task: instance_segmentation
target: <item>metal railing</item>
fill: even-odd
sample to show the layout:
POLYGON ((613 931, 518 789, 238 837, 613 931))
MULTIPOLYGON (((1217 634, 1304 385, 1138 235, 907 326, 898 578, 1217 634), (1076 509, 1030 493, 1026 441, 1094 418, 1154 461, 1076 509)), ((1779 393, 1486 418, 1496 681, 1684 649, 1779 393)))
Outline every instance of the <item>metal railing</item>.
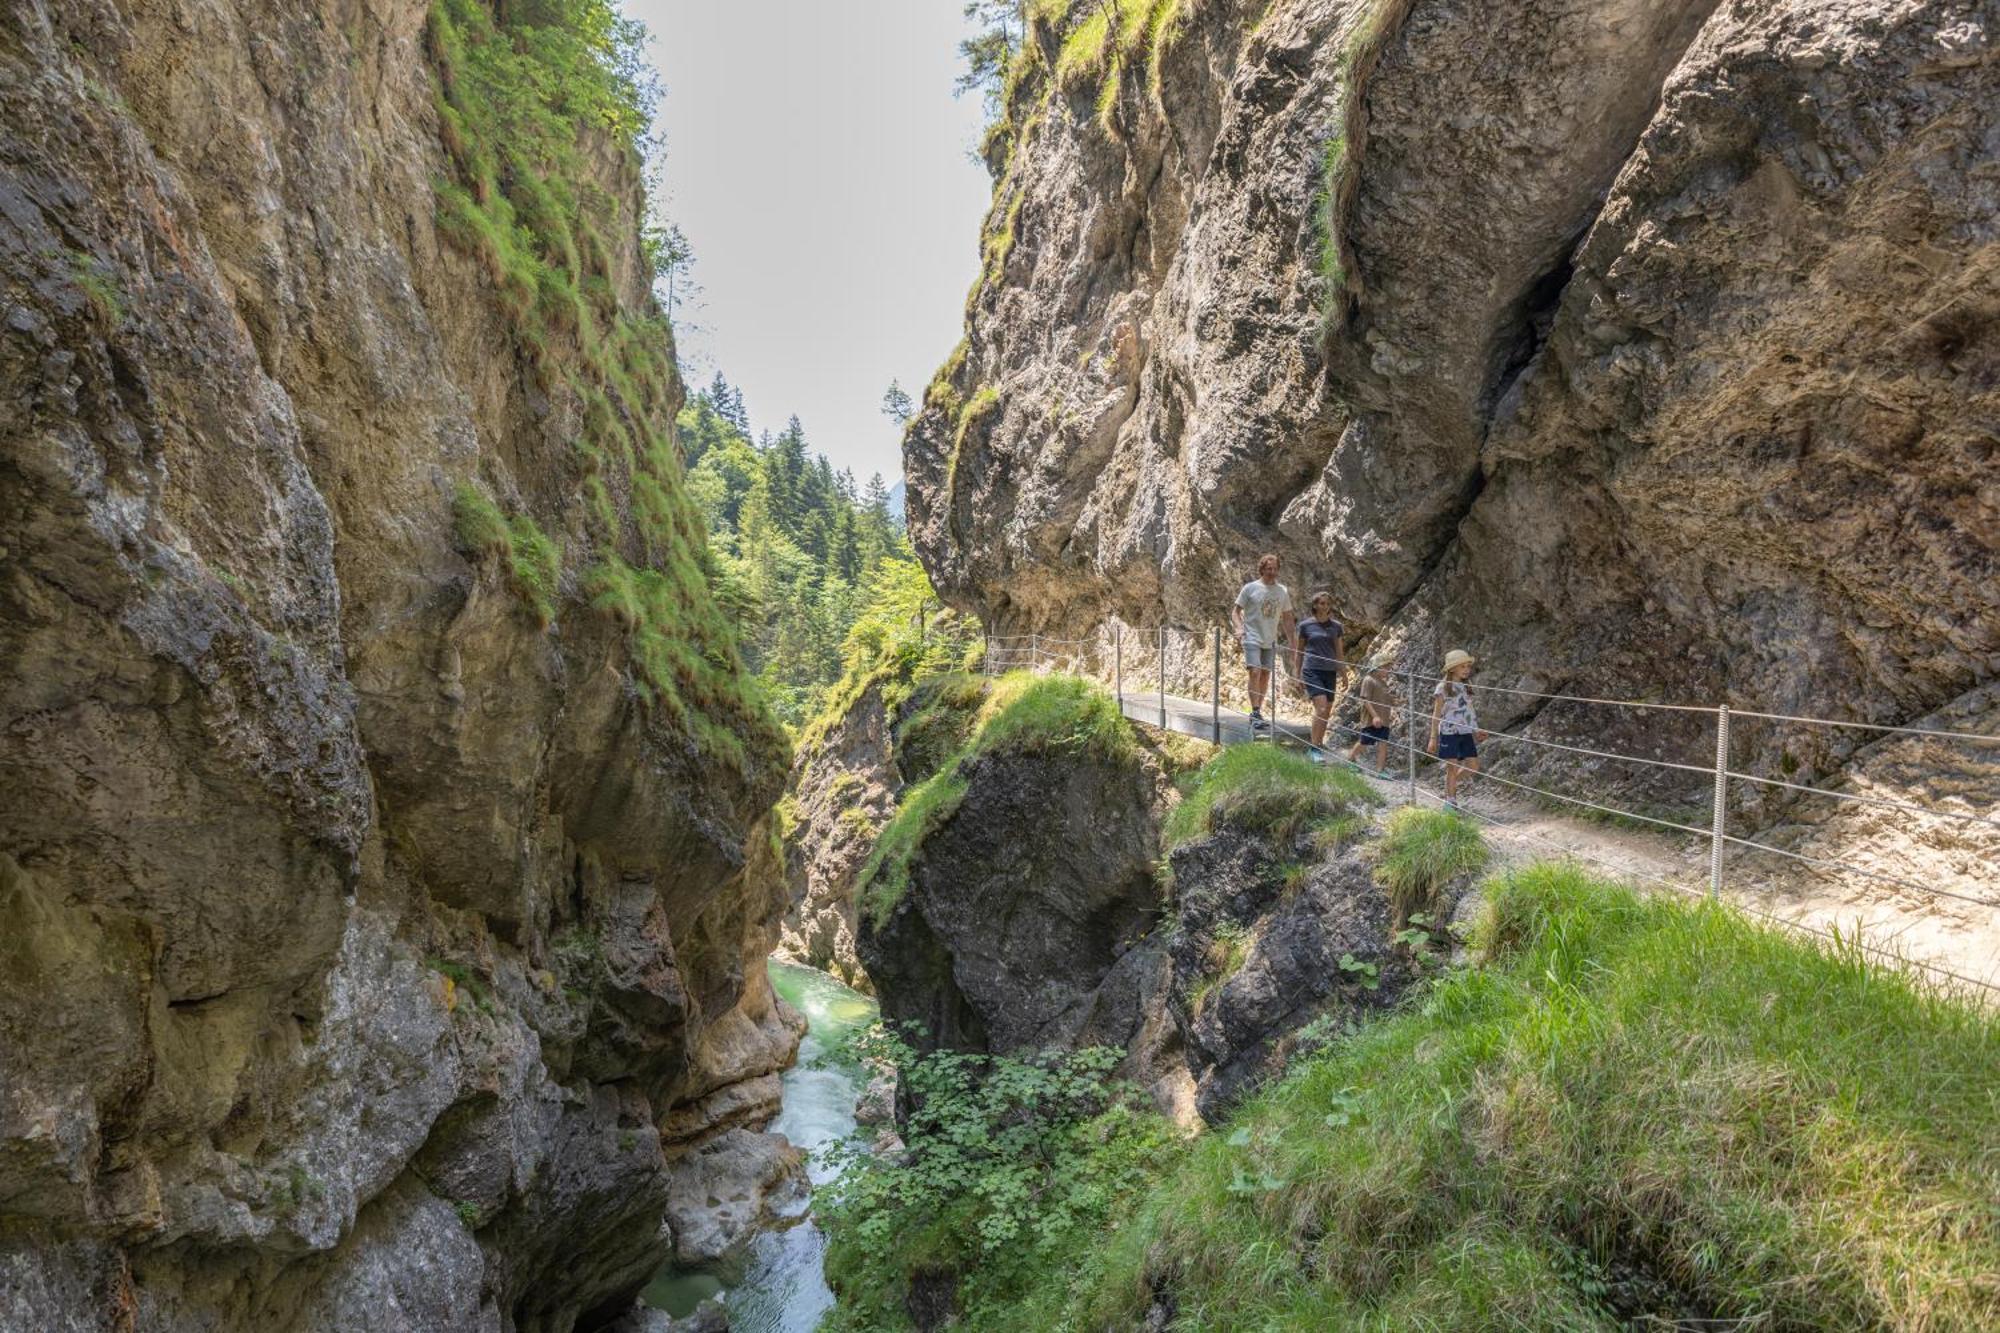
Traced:
MULTIPOLYGON (((1965 886, 1981 893, 1913 879, 1870 866, 1800 852, 1732 832, 1728 823, 1732 791, 1749 789, 1778 793, 1797 801, 1823 801, 1891 811, 1972 831, 2000 830, 2000 812, 1956 797, 1965 808, 1931 805, 1747 772, 1731 763, 1732 723, 1744 720, 1775 727, 1840 728, 1868 731, 1875 740, 1911 737, 1993 749, 2000 762, 2000 735, 1805 716, 1713 705, 1610 699, 1463 681, 1467 692, 1596 710, 1676 715, 1713 738, 1713 764, 1577 744, 1497 730, 1486 731, 1487 741, 1662 771, 1700 791, 1706 826, 1632 809, 1485 770, 1477 776, 1541 802, 1624 820, 1707 843, 1707 898, 1719 900, 1735 859, 1767 856, 1816 875, 1849 874, 1933 901, 1944 899, 1991 911, 2000 909, 2000 887, 1989 852, 1981 861, 1987 875, 1965 886)), ((1210 739, 1222 743, 1225 700, 1220 628, 1158 627, 1133 630, 1121 624, 1088 640, 1039 635, 987 636, 986 670, 1053 669, 1109 680, 1122 708, 1155 700, 1158 723, 1169 724, 1168 665, 1176 655, 1187 680, 1202 648, 1208 648, 1208 699, 1181 699, 1181 703, 1208 703, 1210 739), (1158 670, 1152 688, 1133 694, 1126 679, 1127 655, 1139 662, 1151 655, 1158 670)), ((1336 681, 1325 734, 1345 745, 1365 739, 1344 714, 1355 700, 1361 664, 1279 648, 1269 688, 1269 730, 1257 739, 1310 743, 1309 736, 1281 714, 1288 665, 1293 689, 1302 682, 1302 666, 1330 670, 1336 681)), ((1386 745, 1401 757, 1406 802, 1439 799, 1419 782, 1419 765, 1439 763, 1417 739, 1429 729, 1431 710, 1419 705, 1436 696, 1445 678, 1402 666, 1388 671, 1402 696, 1401 717, 1392 720, 1391 739, 1365 743, 1386 745)), ((1566 854, 1595 861, 1620 875, 1637 875, 1683 893, 1704 894, 1704 889, 1551 843, 1566 854)), ((1751 914, 1886 958, 1897 955, 1744 904, 1751 914)), ((1907 957, 1902 960, 1943 977, 2000 994, 2000 985, 1907 957)), ((1466 806, 1459 809, 1471 817, 1537 838, 1533 831, 1466 806)))

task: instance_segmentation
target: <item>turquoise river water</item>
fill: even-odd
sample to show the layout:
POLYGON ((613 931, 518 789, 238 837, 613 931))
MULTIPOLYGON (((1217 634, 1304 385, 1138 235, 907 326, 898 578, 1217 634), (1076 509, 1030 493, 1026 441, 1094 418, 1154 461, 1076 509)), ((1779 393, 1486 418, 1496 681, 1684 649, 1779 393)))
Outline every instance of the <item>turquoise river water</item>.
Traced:
MULTIPOLYGON (((814 970, 773 962, 768 970, 777 993, 806 1017, 809 1025, 796 1065, 783 1075, 783 1110, 771 1127, 809 1154, 809 1171, 815 1188, 828 1180, 822 1149, 855 1133, 854 1110, 863 1087, 861 1070, 835 1055, 848 1037, 875 1022, 878 1011, 875 1002, 814 970)), ((722 1295, 734 1333, 810 1333, 835 1300, 823 1277, 824 1237, 809 1215, 793 1226, 761 1234, 752 1244, 741 1276, 664 1271, 644 1292, 646 1302, 675 1316, 686 1315, 704 1298, 722 1295)))

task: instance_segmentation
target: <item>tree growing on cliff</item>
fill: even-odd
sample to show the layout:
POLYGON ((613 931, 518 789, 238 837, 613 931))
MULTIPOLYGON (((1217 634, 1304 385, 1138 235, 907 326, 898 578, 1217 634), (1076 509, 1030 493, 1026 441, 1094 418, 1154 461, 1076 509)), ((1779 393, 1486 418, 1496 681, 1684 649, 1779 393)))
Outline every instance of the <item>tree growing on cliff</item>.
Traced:
POLYGON ((959 95, 976 91, 982 96, 988 122, 999 118, 1006 72, 1025 34, 1025 16, 1021 0, 967 0, 962 9, 964 17, 980 26, 980 32, 960 42, 959 50, 966 67, 955 81, 954 92, 959 95))

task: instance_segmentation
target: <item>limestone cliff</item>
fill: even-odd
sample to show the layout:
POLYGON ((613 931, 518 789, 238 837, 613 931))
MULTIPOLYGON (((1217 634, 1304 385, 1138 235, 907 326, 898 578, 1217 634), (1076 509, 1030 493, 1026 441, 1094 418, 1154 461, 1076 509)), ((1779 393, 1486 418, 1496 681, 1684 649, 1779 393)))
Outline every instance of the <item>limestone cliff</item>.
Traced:
POLYGON ((707 1230, 704 1151, 767 1120, 798 1033, 761 971, 783 909, 765 816, 784 773, 784 740, 740 680, 733 644, 707 601, 699 520, 682 497, 670 425, 681 394, 639 236, 644 196, 623 95, 589 6, 406 0, 11 0, 0 13, 0 1127, 0 1324, 11 1329, 568 1329, 609 1318, 675 1245, 707 1230))
MULTIPOLYGON (((1126 0, 1037 5, 988 152, 998 180, 965 341, 938 375, 905 439, 912 532, 941 592, 1004 633, 1217 623, 1259 549, 1282 552, 1292 588, 1330 587, 1357 644, 1471 645, 1503 686, 1738 703, 1880 722, 1993 720, 1967 701, 2000 661, 2000 499, 1992 450, 2000 424, 2000 180, 1990 168, 2000 123, 2000 10, 1986 0, 1126 0)), ((1535 725, 1701 759, 1695 727, 1549 710, 1535 725)), ((1738 763, 1825 775, 1849 758, 1851 734, 1746 735, 1738 763)), ((1492 701, 1492 722, 1527 720, 1531 701, 1492 701)))

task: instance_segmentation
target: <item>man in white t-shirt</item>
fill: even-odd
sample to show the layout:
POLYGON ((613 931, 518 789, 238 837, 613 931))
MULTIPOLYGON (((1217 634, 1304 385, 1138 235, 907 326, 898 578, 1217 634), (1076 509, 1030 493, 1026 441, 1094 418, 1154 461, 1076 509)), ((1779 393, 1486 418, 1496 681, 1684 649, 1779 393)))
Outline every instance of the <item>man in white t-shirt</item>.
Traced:
POLYGON ((1253 730, 1264 731, 1270 728, 1261 711, 1279 645, 1290 643, 1294 620, 1290 591, 1277 580, 1280 559, 1274 554, 1266 554, 1258 560, 1258 578, 1242 586, 1231 613, 1233 627, 1242 645, 1248 673, 1248 688, 1251 706, 1250 717, 1253 730))

